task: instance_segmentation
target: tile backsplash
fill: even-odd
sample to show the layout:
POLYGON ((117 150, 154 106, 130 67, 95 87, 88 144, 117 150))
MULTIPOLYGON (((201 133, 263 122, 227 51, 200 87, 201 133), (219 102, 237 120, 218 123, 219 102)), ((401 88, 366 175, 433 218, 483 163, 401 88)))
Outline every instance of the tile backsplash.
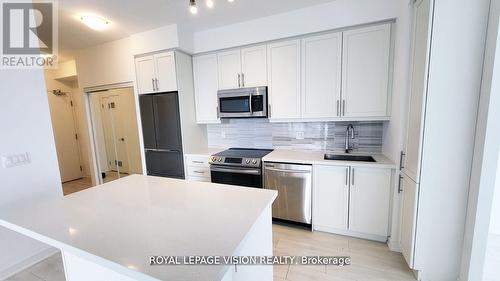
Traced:
POLYGON ((220 124, 207 124, 208 140, 209 147, 221 147, 225 148, 234 147, 257 148, 291 149, 310 150, 331 150, 340 151, 344 150, 345 136, 345 132, 348 124, 353 124, 355 133, 355 139, 350 141, 354 151, 365 152, 381 152, 383 139, 383 122, 320 122, 298 123, 271 123, 266 119, 229 119, 220 124))

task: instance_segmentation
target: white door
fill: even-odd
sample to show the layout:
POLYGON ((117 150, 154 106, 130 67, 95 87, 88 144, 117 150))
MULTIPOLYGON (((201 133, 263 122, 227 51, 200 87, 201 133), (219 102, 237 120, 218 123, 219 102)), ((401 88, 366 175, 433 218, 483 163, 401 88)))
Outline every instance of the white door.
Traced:
POLYGON ((109 170, 118 171, 119 167, 117 164, 118 163, 116 147, 115 142, 115 132, 113 122, 113 117, 110 109, 112 101, 110 95, 104 94, 100 97, 101 103, 101 119, 104 138, 105 143, 104 144, 106 151, 107 161, 109 170))
POLYGON ((301 118, 301 80, 301 52, 300 54, 301 46, 300 40, 293 40, 268 45, 268 78, 269 88, 270 110, 270 119, 276 119, 301 118))
POLYGON ((155 70, 154 56, 146 56, 148 57, 143 57, 135 59, 136 71, 136 76, 138 88, 138 94, 144 94, 151 93, 155 92, 155 77, 156 79, 155 70))
POLYGON ((389 213, 391 181, 391 169, 355 167, 351 167, 351 175, 349 223, 349 230, 357 232, 381 236, 388 236, 389 213))
POLYGON ((218 87, 217 66, 217 54, 211 54, 207 55, 193 57, 194 90, 195 90, 196 115, 197 123, 201 124, 208 123, 215 123, 219 122, 217 111, 217 103, 218 105, 217 96, 218 87))
POLYGON ((408 120, 408 124, 406 144, 406 150, 403 164, 405 173, 416 182, 419 183, 419 176, 421 148, 422 142, 423 126, 425 102, 427 89, 428 57, 429 52, 430 16, 430 0, 424 0, 415 3, 413 50, 410 100, 408 120))
POLYGON ((401 246, 402 253, 410 268, 414 268, 415 237, 416 233, 417 213, 419 185, 415 183, 412 179, 405 175, 402 179, 401 186, 402 191, 401 214, 400 246, 401 246))
POLYGON ((334 33, 330 34, 311 37, 302 40, 302 117, 307 118, 340 117, 341 82, 342 54, 342 33, 334 33))
POLYGON ((241 79, 242 83, 242 87, 254 87, 267 86, 267 47, 264 45, 241 49, 242 73, 241 79))
POLYGON ((115 146, 117 165, 120 173, 130 173, 129 160, 127 145, 128 138, 126 129, 128 125, 125 118, 126 111, 125 113, 126 105, 126 100, 120 95, 110 95, 108 99, 109 99, 109 111, 111 119, 112 124, 113 144, 115 146))
POLYGON ((348 117, 384 117, 388 115, 388 96, 390 52, 391 24, 384 24, 384 25, 372 26, 364 28, 347 31, 343 33, 343 59, 342 82, 343 108, 343 116, 348 117))
POLYGON ((168 52, 166 53, 158 54, 154 56, 156 72, 156 77, 157 81, 156 82, 157 92, 164 92, 177 91, 176 69, 175 60, 175 56, 174 52, 168 52))
POLYGON ((49 93, 48 98, 49 104, 56 148, 60 172, 62 182, 65 182, 81 178, 82 176, 80 153, 79 143, 78 143, 76 126, 70 93, 59 96, 49 93))
POLYGON ((348 216, 349 186, 349 167, 345 166, 315 166, 313 170, 313 225, 315 230, 326 231, 347 230, 348 216))
POLYGON ((242 87, 241 82, 241 54, 239 49, 235 50, 217 53, 218 61, 218 70, 219 88, 220 90, 227 89, 233 89, 242 87))

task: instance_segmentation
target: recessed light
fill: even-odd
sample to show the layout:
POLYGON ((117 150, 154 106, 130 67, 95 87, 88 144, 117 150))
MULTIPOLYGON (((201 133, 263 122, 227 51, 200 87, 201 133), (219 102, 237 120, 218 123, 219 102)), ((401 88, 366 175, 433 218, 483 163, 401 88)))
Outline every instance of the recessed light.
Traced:
POLYGON ((190 5, 190 12, 193 14, 197 14, 198 10, 196 3, 196 1, 194 0, 190 0, 189 7, 190 5))
POLYGON ((101 17, 92 15, 84 15, 86 16, 81 16, 81 21, 90 28, 99 31, 101 31, 109 27, 110 22, 107 20, 101 17))
POLYGON ((213 0, 208 0, 206 1, 206 5, 208 8, 212 8, 214 5, 214 4, 213 0))
POLYGON ((232 3, 233 2, 235 1, 233 0, 228 0, 228 2, 232 3))

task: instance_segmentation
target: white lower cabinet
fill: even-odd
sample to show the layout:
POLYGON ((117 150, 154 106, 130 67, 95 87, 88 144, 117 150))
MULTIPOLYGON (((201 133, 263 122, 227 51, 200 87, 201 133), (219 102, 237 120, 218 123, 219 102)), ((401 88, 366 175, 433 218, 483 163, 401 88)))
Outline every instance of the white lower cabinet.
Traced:
POLYGON ((415 268, 414 255, 417 217, 418 195, 418 185, 407 176, 402 176, 401 181, 402 198, 401 209, 401 219, 400 244, 402 253, 410 268, 415 268))
POLYGON ((208 160, 209 156, 197 155, 189 155, 188 153, 185 157, 185 174, 187 180, 203 182, 211 182, 211 177, 210 168, 208 160))
POLYGON ((324 231, 381 241, 386 241, 388 234, 390 197, 392 169, 383 168, 364 167, 350 166, 329 166, 315 165, 313 169, 313 226, 314 230, 324 231))

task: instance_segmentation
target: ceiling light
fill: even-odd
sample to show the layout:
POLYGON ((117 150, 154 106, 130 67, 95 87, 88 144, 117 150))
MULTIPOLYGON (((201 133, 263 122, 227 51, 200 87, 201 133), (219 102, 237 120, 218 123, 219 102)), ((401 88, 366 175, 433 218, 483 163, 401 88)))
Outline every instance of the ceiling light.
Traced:
POLYGON ((198 11, 196 3, 196 0, 190 0, 190 5, 189 3, 190 8, 190 12, 193 14, 197 14, 198 11))
POLYGON ((101 31, 107 28, 108 27, 110 22, 107 20, 101 17, 92 15, 85 15, 80 18, 82 22, 90 28, 99 31, 101 31))
POLYGON ((228 2, 232 3, 233 2, 235 1, 233 0, 228 0, 228 2))
POLYGON ((208 8, 212 8, 214 5, 214 4, 213 0, 208 0, 206 1, 206 5, 208 8))

